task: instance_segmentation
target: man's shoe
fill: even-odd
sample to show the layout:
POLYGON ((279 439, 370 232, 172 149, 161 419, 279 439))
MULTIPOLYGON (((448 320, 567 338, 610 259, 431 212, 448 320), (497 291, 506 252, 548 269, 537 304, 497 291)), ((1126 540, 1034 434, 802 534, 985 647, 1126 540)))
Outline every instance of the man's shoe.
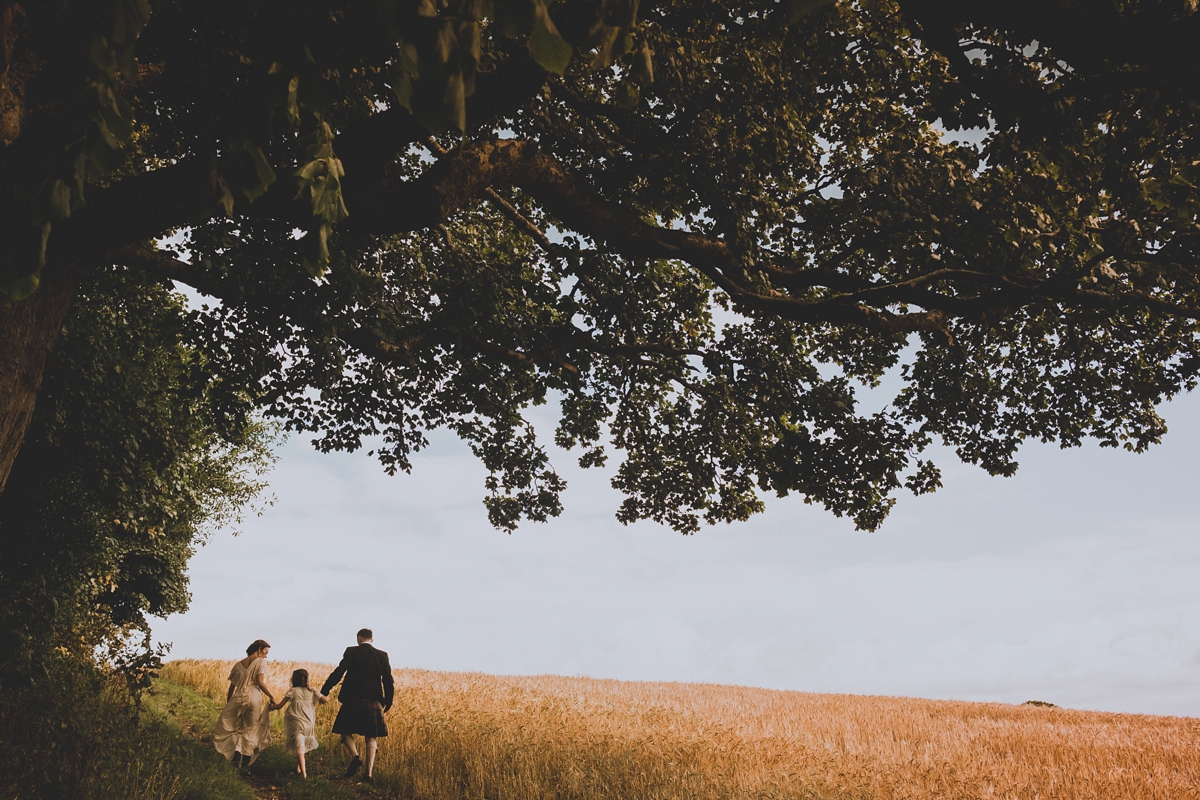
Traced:
POLYGON ((363 764, 362 759, 356 756, 353 757, 348 766, 344 777, 348 778, 353 776, 363 764))

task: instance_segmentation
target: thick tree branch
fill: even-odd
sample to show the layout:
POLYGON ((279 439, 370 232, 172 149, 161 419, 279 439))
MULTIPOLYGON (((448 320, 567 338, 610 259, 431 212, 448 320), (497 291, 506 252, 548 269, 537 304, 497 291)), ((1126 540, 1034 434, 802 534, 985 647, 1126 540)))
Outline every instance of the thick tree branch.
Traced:
POLYGON ((892 335, 923 331, 947 341, 949 318, 977 319, 990 312, 1042 301, 1099 309, 1141 308, 1187 318, 1200 318, 1200 310, 1138 291, 1105 292, 1080 288, 1077 283, 944 268, 896 282, 879 283, 826 268, 798 274, 769 264, 766 271, 774 278, 792 278, 793 286, 827 287, 841 293, 815 301, 749 285, 736 256, 722 240, 695 233, 652 226, 628 210, 602 200, 582 188, 562 166, 527 141, 493 140, 473 144, 443 159, 414 181, 380 185, 368 204, 370 210, 347 223, 377 234, 430 227, 450 218, 459 209, 498 187, 520 187, 569 228, 599 240, 626 257, 684 260, 707 276, 742 307, 802 322, 858 325, 892 335), (901 304, 921 306, 921 312, 894 313, 887 308, 901 304), (945 292, 931 288, 942 283, 966 287, 968 291, 945 292))
MULTIPOLYGON (((335 324, 333 334, 362 355, 382 363, 400 366, 416 366, 419 349, 449 342, 445 332, 433 324, 412 326, 396 335, 384 337, 364 326, 353 324, 335 324)), ((185 262, 168 253, 135 246, 126 246, 109 253, 109 262, 188 285, 209 296, 228 302, 241 301, 241 290, 234 285, 196 265, 185 262)), ((572 374, 578 374, 578 368, 567 360, 562 352, 524 352, 491 341, 470 331, 459 331, 459 339, 471 348, 521 368, 549 364, 572 374)), ((268 309, 308 329, 328 328, 330 321, 317 312, 281 302, 272 302, 268 309)))
MULTIPOLYGON (((991 27, 1014 34, 1019 44, 1036 41, 1049 46, 1075 69, 1089 74, 1102 72, 1110 65, 1135 64, 1163 70, 1163 74, 1177 75, 1180 70, 1193 71, 1200 62, 1194 43, 1200 30, 1200 14, 1186 11, 1186 4, 1148 3, 1131 8, 1117 4, 1096 2, 1049 4, 1035 0, 1011 0, 1005 3, 996 3, 985 0, 902 0, 900 4, 903 13, 925 30, 964 25, 991 27)), ((956 35, 946 49, 958 51, 956 35)), ((942 42, 932 42, 941 49, 942 42)))
MULTIPOLYGON (((105 252, 162 235, 173 229, 197 223, 221 213, 216 187, 218 165, 214 156, 191 156, 178 162, 122 180, 112 187, 89 189, 88 203, 69 219, 57 225, 51 238, 50 258, 64 259, 105 252)), ((338 133, 334 147, 346 168, 343 190, 352 214, 359 209, 358 197, 369 196, 396 157, 404 148, 427 137, 429 133, 408 111, 399 106, 364 119, 338 133)), ((475 130, 513 115, 539 91, 548 75, 525 51, 512 55, 501 67, 477 77, 477 92, 466 103, 468 130, 475 130)), ((301 228, 311 221, 311 207, 306 199, 297 197, 294 182, 281 177, 266 194, 251 204, 243 199, 235 204, 235 214, 290 220, 301 228)), ((564 23, 570 28, 580 27, 573 17, 564 23)), ((578 16, 580 4, 570 4, 578 16)))
POLYGON ((663 229, 644 222, 630 212, 602 201, 582 189, 555 160, 540 152, 532 143, 513 140, 492 140, 465 147, 451 158, 444 158, 412 182, 384 183, 366 205, 367 211, 347 220, 347 225, 378 234, 433 227, 485 193, 488 188, 519 186, 568 227, 602 241, 626 257, 683 260, 702 272, 742 306, 800 321, 860 324, 892 335, 924 330, 945 337, 945 315, 938 311, 897 315, 855 303, 836 300, 812 303, 783 295, 765 295, 751 289, 738 277, 737 258, 724 242, 686 231, 663 229))
MULTIPOLYGON (((109 255, 111 262, 190 286, 206 295, 228 302, 241 301, 241 292, 237 287, 199 266, 182 261, 168 253, 135 246, 128 246, 112 251, 109 255)), ((416 364, 414 352, 426 337, 426 332, 413 329, 398 337, 386 339, 358 326, 339 326, 335 332, 337 336, 363 354, 383 362, 409 366, 416 364)), ((321 328, 329 324, 320 314, 288 304, 273 302, 270 309, 302 325, 321 328)))
MULTIPOLYGON (((212 156, 198 154, 172 165, 127 178, 111 188, 90 190, 87 205, 57 227, 51 239, 51 258, 66 258, 86 254, 95 255, 159 236, 170 230, 205 220, 220 212, 215 188, 216 166, 212 156)), ((397 154, 429 134, 404 108, 396 107, 360 121, 337 134, 334 146, 346 169, 342 188, 352 215, 364 208, 359 198, 369 198, 382 175, 386 176, 397 154)), ((524 47, 514 47, 498 68, 476 75, 476 92, 465 101, 468 134, 513 116, 542 89, 549 76, 524 47)), ((283 178, 253 204, 244 201, 236 204, 235 213, 291 220, 304 229, 312 219, 309 203, 297 197, 294 184, 283 178)), ((595 20, 596 6, 585 0, 557 3, 551 14, 560 33, 576 47, 583 47, 595 20)), ((654 4, 643 3, 643 11, 654 4)))
MULTIPOLYGON (((547 252, 555 251, 556 247, 539 227, 492 187, 487 187, 484 191, 484 195, 490 199, 511 221, 528 234, 547 252)), ((426 141, 427 146, 435 153, 442 157, 449 155, 450 151, 440 145, 433 137, 429 137, 426 141)))
MULTIPOLYGON (((665 229, 649 224, 630 211, 584 190, 556 160, 541 152, 533 142, 488 139, 444 156, 417 179, 404 182, 386 175, 373 184, 356 186, 346 199, 356 210, 343 226, 364 233, 382 235, 437 227, 479 197, 490 197, 511 218, 547 247, 544 234, 497 193, 497 188, 520 187, 569 228, 594 238, 626 257, 683 260, 705 275, 743 308, 801 322, 859 325, 891 336, 923 331, 949 343, 948 322, 950 318, 973 318, 1039 301, 1100 309, 1144 308, 1160 313, 1200 319, 1199 310, 1137 291, 1112 293, 1083 289, 1076 284, 942 268, 898 282, 877 283, 832 269, 797 271, 766 264, 764 271, 784 289, 826 287, 837 293, 814 301, 750 283, 736 256, 724 241, 688 231, 665 229), (991 287, 987 292, 938 291, 933 286, 948 283, 991 287), (898 313, 889 309, 901 304, 920 307, 924 310, 898 313)), ((126 200, 144 205, 144 216, 159 218, 188 209, 188 201, 178 200, 165 209, 131 196, 126 200)), ((175 165, 170 176, 156 175, 164 185, 183 180, 204 186, 203 172, 175 165)), ((363 341, 354 345, 363 351, 400 359, 412 357, 403 346, 391 351, 383 343, 363 341)), ((272 212, 280 208, 264 202, 255 211, 272 212)), ((92 230, 94 241, 106 241, 104 231, 92 230)), ((195 286, 186 276, 178 279, 195 286)))

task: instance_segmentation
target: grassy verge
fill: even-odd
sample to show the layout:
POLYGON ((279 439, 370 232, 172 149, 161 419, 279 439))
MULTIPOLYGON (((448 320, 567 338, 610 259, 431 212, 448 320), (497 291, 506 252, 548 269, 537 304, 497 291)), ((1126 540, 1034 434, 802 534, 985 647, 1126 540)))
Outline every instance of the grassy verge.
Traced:
MULTIPOLYGON (((289 800, 345 800, 364 796, 401 797, 388 782, 382 781, 369 791, 339 777, 344 771, 346 763, 343 752, 332 738, 321 739, 319 748, 307 756, 308 780, 302 779, 295 771, 297 761, 277 744, 264 751, 246 774, 246 779, 255 785, 281 794, 289 800)), ((211 732, 223 705, 220 700, 173 682, 159 678, 144 700, 149 713, 175 727, 190 738, 195 745, 220 758, 211 747, 211 732)), ((283 741, 282 714, 272 714, 272 737, 277 742, 283 741)))
POLYGON ((137 715, 126 693, 105 680, 103 675, 90 666, 65 662, 51 665, 51 675, 33 687, 19 692, 5 692, 0 700, 0 797, 75 800, 253 800, 253 792, 216 753, 152 714, 137 715))

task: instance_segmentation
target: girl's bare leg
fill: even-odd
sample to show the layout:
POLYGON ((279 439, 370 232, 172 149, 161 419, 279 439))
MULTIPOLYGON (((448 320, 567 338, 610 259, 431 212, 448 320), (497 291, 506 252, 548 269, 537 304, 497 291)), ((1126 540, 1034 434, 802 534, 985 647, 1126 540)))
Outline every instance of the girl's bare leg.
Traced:
POLYGON ((299 770, 303 778, 306 779, 307 777, 305 755, 303 751, 298 752, 298 764, 299 770))

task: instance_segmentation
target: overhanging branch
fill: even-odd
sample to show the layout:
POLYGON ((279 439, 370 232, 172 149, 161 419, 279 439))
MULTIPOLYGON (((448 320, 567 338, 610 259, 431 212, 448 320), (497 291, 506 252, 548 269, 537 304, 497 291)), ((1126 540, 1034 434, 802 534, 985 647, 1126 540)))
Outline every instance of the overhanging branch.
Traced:
MULTIPOLYGON (((530 141, 496 139, 477 142, 446 154, 415 180, 401 181, 385 175, 371 185, 359 186, 349 199, 356 211, 343 225, 348 229, 378 236, 437 227, 452 218, 459 210, 485 196, 498 203, 504 213, 546 245, 545 235, 496 191, 519 187, 567 227, 600 241, 624 257, 682 260, 709 278, 742 308, 804 323, 856 325, 891 336, 922 332, 951 343, 950 319, 976 319, 1033 303, 1111 310, 1142 308, 1158 313, 1200 319, 1200 309, 1140 291, 1107 292, 1081 288, 1076 281, 1007 276, 962 269, 940 269, 894 282, 874 281, 829 267, 803 270, 768 263, 758 267, 776 288, 761 282, 751 282, 737 256, 724 241, 698 233, 653 226, 630 210, 583 189, 569 172, 530 141), (814 300, 779 290, 832 289, 829 295, 814 300), (917 306, 921 311, 894 311, 903 306, 917 306)), ((375 340, 352 342, 362 352, 401 362, 412 357, 410 347, 375 340)), ((180 263, 171 267, 184 282, 206 292, 220 287, 202 285, 211 278, 180 263)), ((279 210, 268 203, 255 207, 258 212, 279 210)), ((493 353, 518 364, 513 354, 493 353)), ((161 260, 156 270, 167 274, 161 260)))
MULTIPOLYGON (((187 285, 206 295, 228 302, 240 301, 240 290, 219 276, 215 276, 200 266, 184 262, 168 253, 135 246, 125 246, 109 253, 110 262, 187 285)), ((365 355, 385 363, 407 366, 416 365, 415 351, 427 337, 427 332, 414 328, 397 337, 384 338, 360 326, 349 325, 336 327, 335 335, 352 347, 365 355)), ((271 304, 270 310, 307 327, 328 325, 328 320, 313 311, 277 302, 271 304)))

